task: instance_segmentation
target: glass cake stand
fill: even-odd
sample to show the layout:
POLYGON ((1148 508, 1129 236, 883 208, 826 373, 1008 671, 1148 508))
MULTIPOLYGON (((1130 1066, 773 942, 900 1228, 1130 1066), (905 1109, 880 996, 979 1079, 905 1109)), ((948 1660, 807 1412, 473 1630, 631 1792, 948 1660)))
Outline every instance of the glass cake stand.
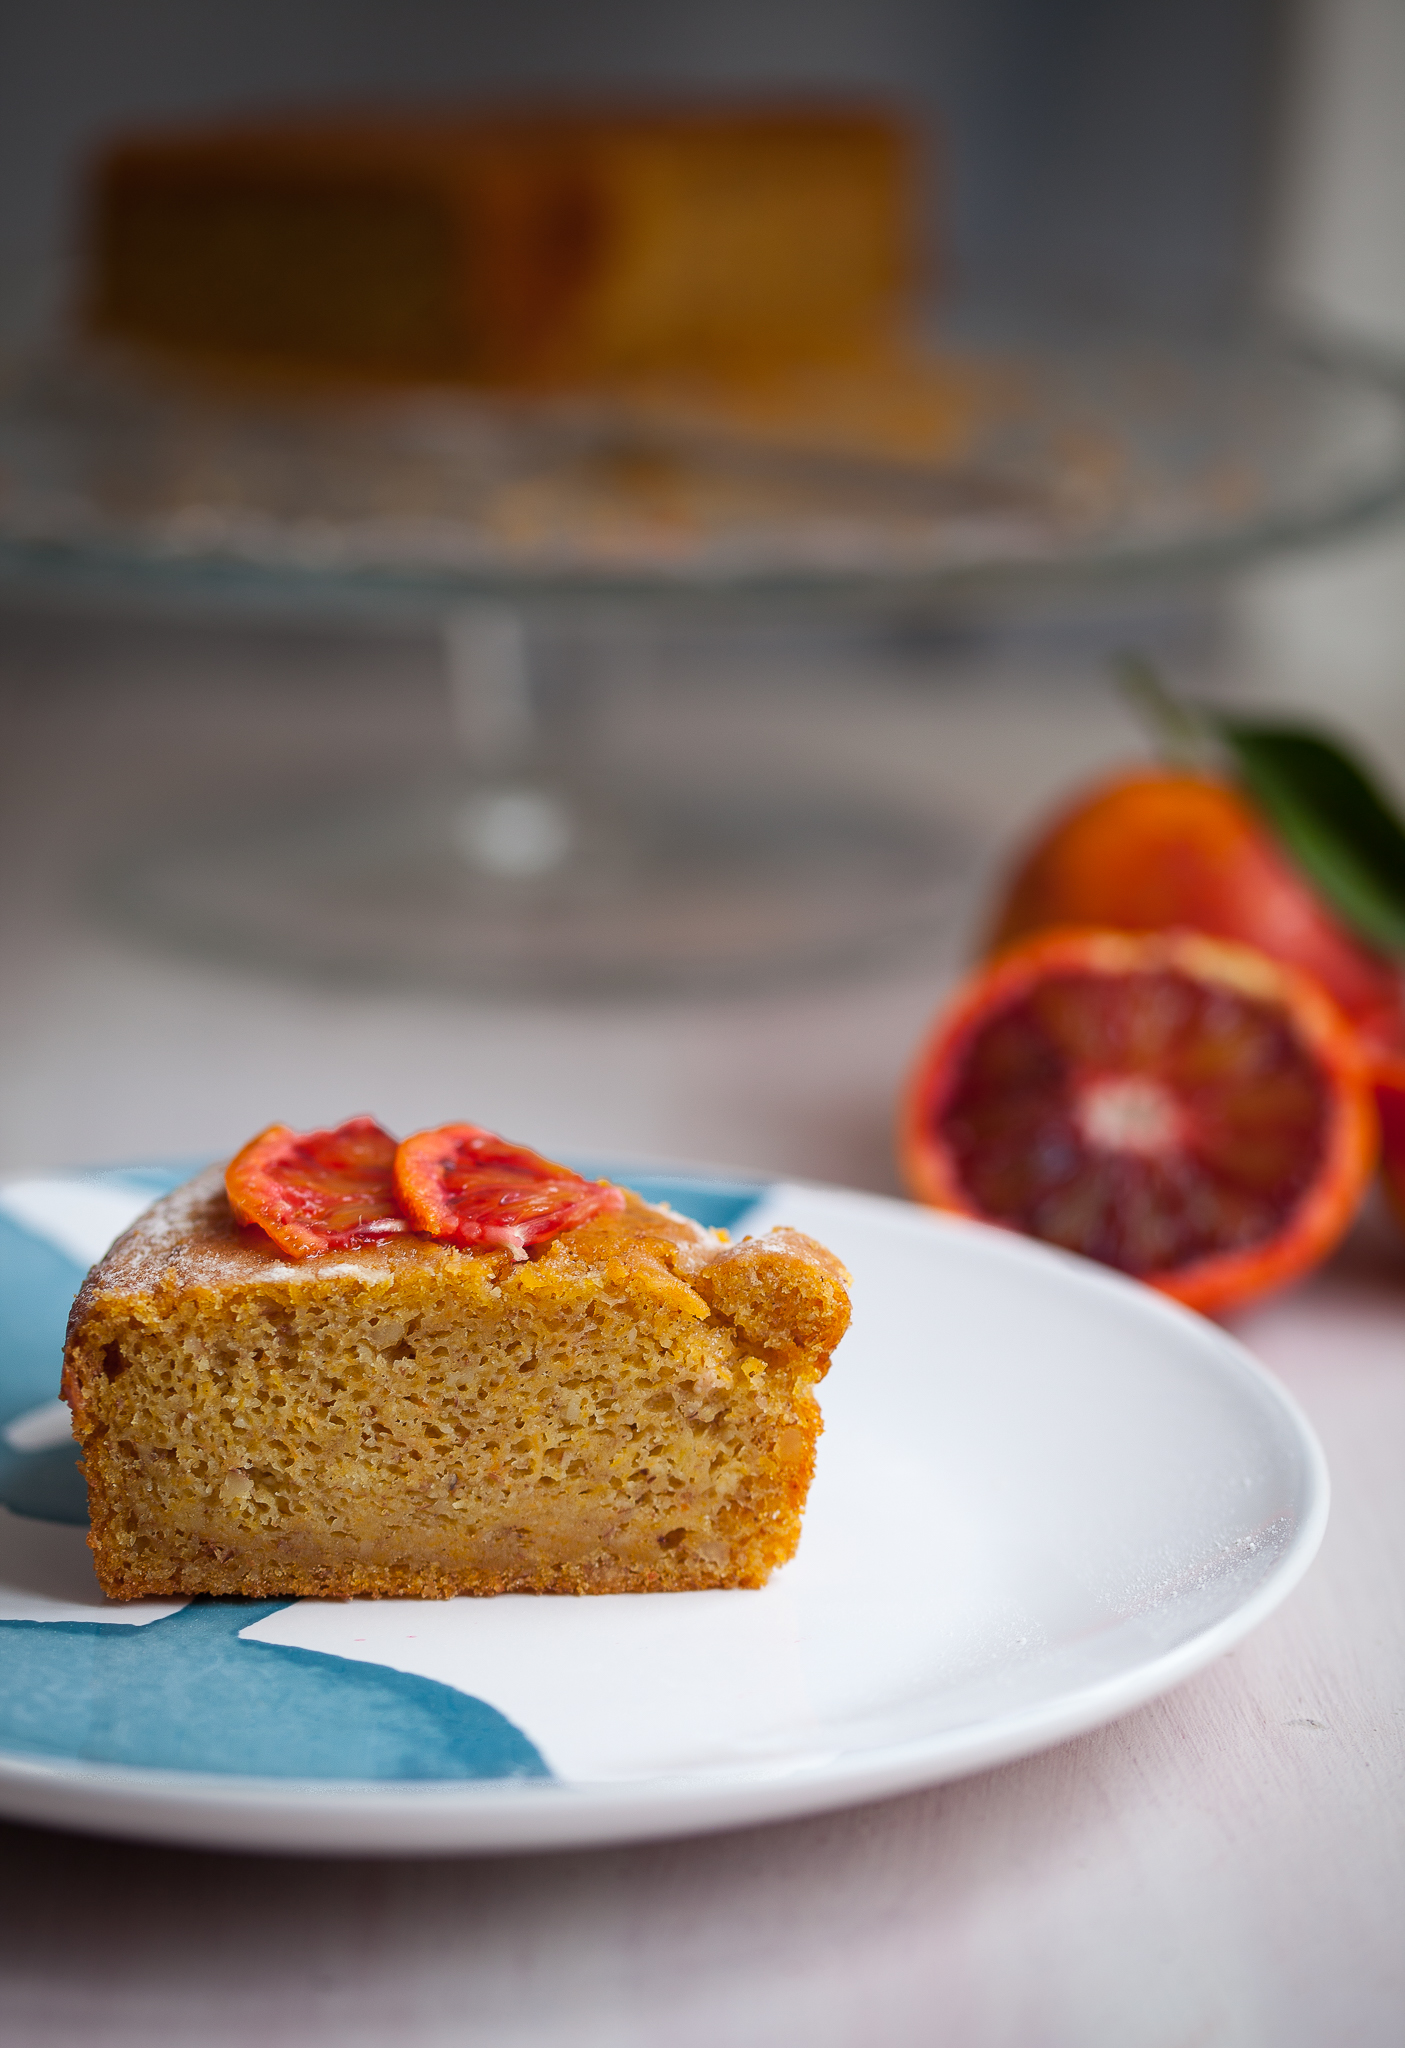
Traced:
POLYGON ((295 817, 259 815, 257 797, 200 835, 136 848, 104 877, 108 905, 165 939, 330 978, 393 979, 521 994, 703 987, 839 965, 941 926, 963 866, 959 837, 938 818, 831 778, 806 778, 738 741, 626 762, 593 741, 586 676, 611 669, 631 618, 703 614, 980 612, 1030 600, 1216 574, 1285 547, 1315 543, 1405 505, 1405 379, 1399 365, 1260 335, 1189 346, 1128 337, 896 357, 881 373, 832 372, 726 392, 653 386, 584 400, 219 388, 111 354, 72 349, 10 370, 0 387, 0 578, 30 589, 353 617, 373 612, 433 622, 443 643, 454 747, 413 783, 308 795, 295 817))

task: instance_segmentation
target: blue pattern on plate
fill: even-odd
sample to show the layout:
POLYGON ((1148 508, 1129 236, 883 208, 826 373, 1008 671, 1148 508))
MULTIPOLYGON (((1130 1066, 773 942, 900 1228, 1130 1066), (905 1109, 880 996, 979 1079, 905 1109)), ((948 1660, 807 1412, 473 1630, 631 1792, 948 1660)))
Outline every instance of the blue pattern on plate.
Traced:
MULTIPOLYGON (((82 1266, 0 1214, 0 1426, 57 1395, 63 1338, 71 1302, 84 1276, 82 1266)), ((18 1513, 87 1526, 86 1494, 75 1447, 67 1445, 29 1455, 16 1452, 0 1436, 0 1502, 18 1513)))
POLYGON ((85 1271, 77 1262, 0 1213, 0 1424, 57 1395, 59 1359, 69 1310, 85 1271))
POLYGON ((609 1178, 621 1181, 648 1202, 664 1203, 710 1228, 734 1231, 768 1190, 764 1184, 739 1180, 699 1179, 675 1175, 639 1173, 618 1162, 573 1160, 569 1163, 588 1178, 609 1178))
POLYGON ((87 1528, 88 1520, 86 1484, 77 1447, 69 1443, 32 1453, 17 1453, 0 1443, 0 1502, 14 1513, 40 1520, 87 1528))
POLYGON ((112 1623, 0 1622, 0 1749, 93 1762, 278 1778, 364 1780, 546 1778, 552 1775, 536 1748, 512 1722, 485 1702, 432 1680, 314 1652, 239 1640, 238 1632, 291 1603, 201 1602, 144 1627, 112 1623))
MULTIPOLYGON (((144 1624, 0 1621, 0 1749, 100 1763, 281 1778, 381 1781, 551 1777, 549 1767, 526 1735, 488 1703, 434 1681, 324 1654, 239 1640, 239 1631, 290 1603, 200 1602, 162 1621, 144 1624)), ((47 1243, 0 1216, 0 1425, 56 1396, 65 1322, 83 1269, 47 1243)), ((73 1448, 19 1454, 0 1441, 0 1500, 18 1514, 87 1525, 86 1496, 73 1448)), ((628 1173, 620 1173, 646 1200, 665 1202, 713 1228, 735 1229, 766 1190, 757 1184, 628 1173)), ((190 1176, 191 1166, 114 1169, 97 1177, 158 1196, 190 1176)), ((608 1164, 580 1165, 594 1177, 611 1172, 608 1164)))
MULTIPOLYGON (((57 1395, 64 1335, 69 1309, 87 1269, 56 1247, 0 1213, 0 1427, 57 1395)), ((86 1490, 75 1447, 63 1445, 35 1453, 16 1453, 0 1436, 0 1502, 18 1514, 80 1526, 88 1524, 86 1490)), ((181 1162, 88 1171, 73 1178, 136 1191, 150 1200, 172 1190, 197 1170, 197 1162, 181 1162)))

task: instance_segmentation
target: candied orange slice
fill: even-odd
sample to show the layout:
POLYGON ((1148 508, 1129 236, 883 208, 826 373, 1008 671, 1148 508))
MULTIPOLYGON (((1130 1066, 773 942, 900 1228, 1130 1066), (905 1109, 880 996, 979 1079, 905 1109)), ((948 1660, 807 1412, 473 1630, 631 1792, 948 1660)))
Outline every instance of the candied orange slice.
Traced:
POLYGON ((401 1144, 395 1158, 395 1185, 402 1208, 415 1227, 439 1239, 463 1247, 485 1244, 507 1247, 518 1260, 526 1257, 527 1247, 576 1226, 599 1214, 624 1208, 624 1191, 606 1182, 590 1182, 566 1168, 471 1124, 453 1123, 417 1134, 401 1144))
POLYGON ((393 1177, 396 1142, 373 1118, 352 1118, 333 1129, 299 1133, 280 1123, 269 1127, 240 1151, 226 1171, 226 1188, 232 1208, 242 1222, 261 1228, 286 1253, 299 1258, 373 1242, 410 1229, 397 1203, 393 1177))
POLYGON ((1376 1125, 1369 1071, 1352 1025, 1315 981, 1255 951, 1186 932, 1140 936, 1102 930, 1064 930, 1027 939, 970 977, 920 1055, 902 1110, 901 1147, 906 1179, 921 1200, 1021 1231, 1119 1268, 1204 1311, 1228 1310, 1303 1273, 1327 1254, 1354 1217, 1375 1161, 1376 1125))

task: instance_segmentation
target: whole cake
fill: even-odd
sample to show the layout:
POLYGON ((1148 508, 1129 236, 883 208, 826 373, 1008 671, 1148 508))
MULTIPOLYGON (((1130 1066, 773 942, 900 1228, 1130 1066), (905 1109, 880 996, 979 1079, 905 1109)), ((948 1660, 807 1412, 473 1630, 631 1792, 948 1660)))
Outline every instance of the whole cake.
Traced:
POLYGON ((590 1182, 473 1126, 449 1125, 399 1146, 367 1118, 300 1136, 275 1125, 224 1171, 212 1169, 155 1204, 89 1274, 70 1317, 63 1388, 85 1456, 96 1572, 108 1596, 442 1596, 507 1592, 611 1592, 757 1586, 795 1551, 821 1420, 812 1391, 850 1317, 843 1266, 814 1241, 782 1228, 737 1243, 608 1183, 590 1182))
POLYGON ((586 383, 658 372, 738 373, 798 362, 840 360, 889 344, 908 318, 916 268, 912 154, 903 125, 873 108, 737 107, 723 109, 503 111, 412 117, 324 116, 129 136, 98 164, 92 193, 89 321, 99 331, 224 363, 379 378, 521 383, 586 383))

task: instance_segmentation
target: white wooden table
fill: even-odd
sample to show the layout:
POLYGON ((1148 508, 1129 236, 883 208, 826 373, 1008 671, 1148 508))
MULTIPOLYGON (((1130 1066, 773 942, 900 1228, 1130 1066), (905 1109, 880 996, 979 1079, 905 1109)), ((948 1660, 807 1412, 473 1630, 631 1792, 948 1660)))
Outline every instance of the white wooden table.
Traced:
MULTIPOLYGON (((1322 1557, 1288 1605, 1238 1651, 1164 1701, 1040 1757, 924 1794, 793 1825, 642 1848, 473 1862, 303 1862, 202 1855, 0 1827, 0 2013, 7 2044, 166 2044, 504 2044, 504 2048, 774 2048, 927 2048, 1396 2048, 1405 2025, 1405 1245, 1377 1218, 1323 1276, 1244 1322, 1243 1334, 1301 1401, 1323 1438, 1336 1492, 1322 1557)), ((0 1170, 227 1148, 274 1114, 313 1121, 365 1106, 404 1126, 464 1111, 556 1148, 704 1158, 891 1189, 887 1125, 894 1084, 950 964, 937 957, 898 977, 684 1008, 531 1011, 397 996, 334 998, 140 954, 86 916, 73 878, 134 806, 157 801, 182 745, 227 757, 231 698, 211 685, 237 658, 210 641, 27 624, 12 629, 0 667, 6 697, 3 871, 10 877, 0 993, 0 1170), (478 1077, 473 1103, 446 1099, 444 1075, 478 1077)), ((999 832, 1081 766, 1126 751, 1127 734, 1087 690, 951 698, 940 773, 999 832)), ((268 730, 317 720, 266 645, 242 681, 268 730)), ((375 719, 355 673, 344 682, 349 726, 375 719)), ((401 727, 430 717, 407 676, 396 715, 401 727)))

